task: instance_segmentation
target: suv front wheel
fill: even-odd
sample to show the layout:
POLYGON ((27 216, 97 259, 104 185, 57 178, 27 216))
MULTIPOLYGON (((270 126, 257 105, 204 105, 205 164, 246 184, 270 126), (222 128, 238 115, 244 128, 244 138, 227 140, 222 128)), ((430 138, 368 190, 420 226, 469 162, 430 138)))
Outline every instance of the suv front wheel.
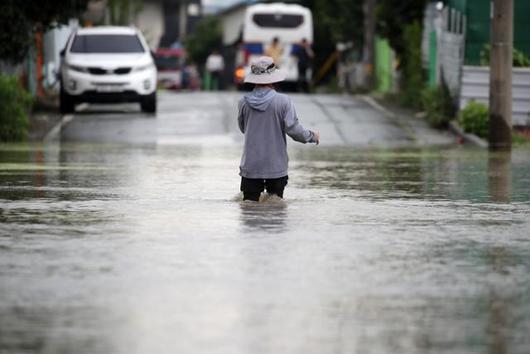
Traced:
POLYGON ((64 114, 71 113, 73 113, 75 108, 75 102, 72 96, 67 93, 64 89, 62 84, 61 82, 60 89, 60 112, 64 114))
POLYGON ((141 107, 141 110, 144 112, 151 113, 155 113, 157 108, 157 102, 156 91, 151 94, 147 95, 143 97, 140 103, 141 107))

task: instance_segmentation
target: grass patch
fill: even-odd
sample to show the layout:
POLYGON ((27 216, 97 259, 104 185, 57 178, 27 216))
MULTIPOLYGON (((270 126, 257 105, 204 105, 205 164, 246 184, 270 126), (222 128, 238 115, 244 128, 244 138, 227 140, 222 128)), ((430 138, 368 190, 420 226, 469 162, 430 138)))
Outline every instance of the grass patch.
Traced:
POLYGON ((512 142, 514 146, 521 147, 529 147, 530 149, 530 128, 525 128, 527 129, 515 130, 513 131, 512 136, 512 142))

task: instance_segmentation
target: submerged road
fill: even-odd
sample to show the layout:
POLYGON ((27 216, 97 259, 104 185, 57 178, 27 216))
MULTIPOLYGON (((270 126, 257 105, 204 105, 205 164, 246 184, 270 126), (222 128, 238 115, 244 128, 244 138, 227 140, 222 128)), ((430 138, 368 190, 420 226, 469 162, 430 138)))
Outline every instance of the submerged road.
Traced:
MULTIPOLYGON (((103 106, 85 106, 62 130, 62 141, 115 142, 158 144, 156 145, 206 142, 210 140, 223 145, 242 143, 242 136, 237 127, 237 103, 243 93, 232 92, 212 93, 182 93, 160 92, 159 97, 159 111, 156 118, 139 112, 137 105, 103 106)), ((456 141, 453 137, 428 128, 425 122, 419 119, 394 117, 386 112, 372 99, 362 96, 353 97, 348 95, 313 95, 291 94, 300 120, 305 127, 313 127, 321 132, 323 146, 383 147, 449 145, 456 141)))
POLYGON ((528 353, 530 321, 530 177, 530 151, 517 148, 509 155, 455 146, 451 137, 432 130, 414 118, 390 116, 365 98, 331 95, 292 95, 303 125, 321 131, 321 146, 290 143, 290 174, 284 200, 269 199, 259 204, 240 201, 238 167, 243 139, 235 123, 237 93, 161 93, 157 116, 140 114, 136 105, 87 106, 65 121, 56 140, 45 144, 0 144, 0 353, 304 353, 452 353, 528 353))

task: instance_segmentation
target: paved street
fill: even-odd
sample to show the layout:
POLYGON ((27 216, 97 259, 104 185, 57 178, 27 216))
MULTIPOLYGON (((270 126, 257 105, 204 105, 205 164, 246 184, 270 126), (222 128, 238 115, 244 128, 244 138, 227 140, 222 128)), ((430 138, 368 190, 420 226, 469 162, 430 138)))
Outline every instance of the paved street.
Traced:
POLYGON ((268 199, 258 204, 240 201, 238 167, 243 139, 236 126, 236 105, 240 93, 161 93, 157 116, 143 115, 136 105, 84 106, 73 116, 65 118, 56 140, 41 144, 0 144, 0 353, 169 353, 318 353, 426 353, 447 354, 502 353, 527 354, 530 347, 530 239, 530 151, 517 148, 509 155, 454 145, 454 137, 432 130, 414 117, 399 117, 387 113, 368 98, 333 95, 292 95, 302 124, 321 132, 322 145, 304 145, 289 141, 290 172, 284 200, 268 199))
MULTIPOLYGON (((159 96, 159 112, 155 119, 139 112, 137 105, 133 104, 114 106, 85 105, 72 122, 66 125, 62 133, 62 141, 119 142, 153 144, 159 145, 195 143, 229 145, 241 143, 242 137, 237 127, 237 103, 242 94, 235 92, 213 93, 189 93, 177 94, 163 91, 159 96)), ((428 128, 423 121, 416 119, 399 119, 390 117, 372 100, 361 96, 354 98, 348 95, 310 95, 292 94, 302 124, 308 127, 312 127, 320 131, 322 136, 322 146, 388 147, 409 146, 448 145, 454 143, 454 138, 428 128)))

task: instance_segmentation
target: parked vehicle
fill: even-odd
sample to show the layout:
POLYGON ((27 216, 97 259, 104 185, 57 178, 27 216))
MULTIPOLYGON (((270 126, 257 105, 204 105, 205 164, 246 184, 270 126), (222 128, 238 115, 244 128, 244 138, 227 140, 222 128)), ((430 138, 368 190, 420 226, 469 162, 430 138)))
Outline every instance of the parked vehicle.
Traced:
POLYGON ((139 102, 143 111, 152 113, 156 111, 156 94, 157 72, 152 54, 143 36, 137 29, 126 27, 95 27, 79 29, 72 34, 61 54, 60 87, 60 108, 63 113, 73 112, 77 103, 86 102, 108 103, 127 102, 139 102))
POLYGON ((158 86, 167 89, 172 89, 177 90, 183 88, 183 72, 185 57, 183 48, 158 48, 155 53, 155 61, 158 72, 158 86))
POLYGON ((268 45, 277 37, 283 48, 283 54, 278 65, 285 73, 286 77, 285 83, 297 83, 298 77, 297 58, 293 55, 299 48, 299 43, 305 38, 311 45, 313 41, 313 27, 311 11, 305 7, 294 4, 273 3, 271 4, 258 4, 249 6, 246 10, 242 33, 243 42, 236 57, 236 67, 234 78, 236 85, 242 86, 246 74, 250 72, 249 63, 254 59, 264 54, 268 45))

